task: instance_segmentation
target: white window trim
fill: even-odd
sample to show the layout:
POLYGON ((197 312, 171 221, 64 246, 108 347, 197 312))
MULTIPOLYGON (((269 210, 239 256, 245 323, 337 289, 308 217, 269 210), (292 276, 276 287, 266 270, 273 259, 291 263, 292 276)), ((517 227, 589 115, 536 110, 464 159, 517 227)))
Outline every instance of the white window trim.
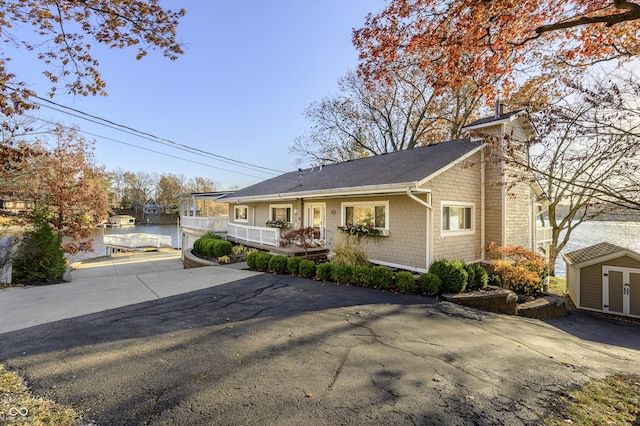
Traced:
POLYGON ((341 202, 341 226, 346 226, 345 219, 346 221, 345 215, 346 207, 356 207, 385 206, 385 227, 378 227, 374 228, 383 231, 389 231, 389 201, 367 201, 363 202, 341 202))
POLYGON ((440 217, 441 225, 440 229, 442 237, 455 236, 470 235, 475 234, 475 213, 476 215, 475 203, 471 202, 447 201, 441 201, 440 217), (444 225, 443 216, 445 207, 456 207, 471 208, 471 229, 453 230, 447 230, 443 229, 444 225))
POLYGON ((248 223, 249 219, 249 211, 248 206, 244 205, 236 205, 235 207, 234 205, 233 216, 234 222, 241 223, 248 223), (236 213, 236 209, 245 209, 246 211, 246 219, 238 219, 236 213))
POLYGON ((276 219, 272 216, 274 207, 275 208, 289 208, 290 210, 290 220, 293 221, 293 205, 291 204, 271 204, 273 205, 269 205, 269 221, 272 221, 276 219))

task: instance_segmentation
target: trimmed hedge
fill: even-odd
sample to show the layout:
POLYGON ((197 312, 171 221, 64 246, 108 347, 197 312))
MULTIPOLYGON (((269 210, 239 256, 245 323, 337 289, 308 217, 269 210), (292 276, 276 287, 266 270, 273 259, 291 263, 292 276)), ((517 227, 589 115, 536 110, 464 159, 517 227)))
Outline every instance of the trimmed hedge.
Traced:
POLYGON ((257 259, 259 252, 257 251, 253 251, 249 253, 248 252, 246 259, 247 265, 249 269, 257 269, 256 264, 257 259))
POLYGON ((483 266, 478 263, 464 265, 465 269, 469 275, 466 289, 469 291, 479 290, 484 288, 488 285, 489 277, 487 272, 483 266))
POLYGON ((198 239, 194 243, 192 251, 196 254, 217 258, 231 254, 233 249, 233 246, 231 242, 223 240, 220 236, 213 234, 208 234, 198 239))
POLYGON ((368 266, 355 266, 353 272, 353 284, 358 286, 365 287, 371 286, 372 274, 372 268, 368 266))
POLYGON ((325 281, 331 281, 332 277, 332 274, 333 264, 329 262, 327 263, 322 263, 316 266, 316 276, 318 280, 325 281))
POLYGON ((315 276, 316 272, 316 264, 312 261, 307 259, 303 259, 300 263, 299 268, 299 274, 304 278, 312 278, 315 276))
POLYGON ((428 295, 434 295, 440 292, 441 288, 441 281, 439 277, 433 273, 427 273, 423 274, 419 277, 418 284, 421 293, 428 295))
POLYGON ((299 273, 299 265, 302 259, 299 257, 294 257, 296 256, 288 258, 287 263, 287 269, 290 275, 298 275, 299 273))
POLYGON ((438 276, 441 281, 441 291, 447 293, 456 293, 463 292, 466 288, 469 275, 465 269, 464 262, 460 261, 453 261, 439 260, 434 262, 430 265, 429 272, 438 276))
POLYGON ((351 265, 340 263, 334 263, 331 269, 331 280, 338 284, 349 284, 353 283, 354 279, 354 267, 351 265))
POLYGON ((401 271, 395 274, 395 285, 399 292, 404 293, 411 293, 415 290, 416 284, 415 279, 412 273, 407 271, 401 271))
POLYGON ((272 256, 270 253, 266 252, 258 252, 258 254, 256 258, 256 270, 260 271, 261 272, 268 272, 269 270, 269 263, 272 256))
POLYGON ((268 266, 268 270, 273 273, 282 275, 288 273, 288 268, 287 257, 279 255, 275 255, 270 258, 268 266))
POLYGON ((393 272, 389 267, 378 265, 380 266, 374 266, 371 271, 371 276, 370 285, 376 288, 385 290, 389 288, 393 281, 393 272))

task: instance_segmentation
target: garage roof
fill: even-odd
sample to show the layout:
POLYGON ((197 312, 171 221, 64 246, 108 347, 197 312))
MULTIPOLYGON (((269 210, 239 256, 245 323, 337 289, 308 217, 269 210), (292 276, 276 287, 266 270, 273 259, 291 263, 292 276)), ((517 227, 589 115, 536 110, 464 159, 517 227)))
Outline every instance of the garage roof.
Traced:
POLYGON ((623 256, 629 256, 640 261, 640 254, 623 247, 618 246, 607 242, 603 242, 578 250, 564 254, 563 257, 568 264, 582 267, 623 256))

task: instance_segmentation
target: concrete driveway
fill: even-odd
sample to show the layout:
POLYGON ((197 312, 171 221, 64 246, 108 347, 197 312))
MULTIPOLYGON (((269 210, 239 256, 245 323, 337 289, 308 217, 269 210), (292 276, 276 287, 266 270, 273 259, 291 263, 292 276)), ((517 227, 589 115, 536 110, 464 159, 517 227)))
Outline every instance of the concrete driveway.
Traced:
POLYGON ((1 334, 0 362, 25 376, 36 393, 79 409, 88 421, 101 425, 243 425, 340 425, 386 424, 457 425, 539 425, 547 414, 560 409, 563 395, 591 380, 618 373, 640 374, 640 328, 636 325, 602 320, 574 313, 564 318, 547 322, 493 314, 430 299, 323 283, 294 277, 261 274, 209 288, 1 334))

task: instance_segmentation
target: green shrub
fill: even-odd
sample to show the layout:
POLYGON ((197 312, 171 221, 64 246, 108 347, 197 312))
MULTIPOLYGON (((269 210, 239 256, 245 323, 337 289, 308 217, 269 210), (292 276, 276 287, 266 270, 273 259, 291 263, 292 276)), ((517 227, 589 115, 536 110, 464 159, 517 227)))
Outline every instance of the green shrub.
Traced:
POLYGON ((270 253, 266 252, 259 252, 256 259, 256 269, 259 271, 263 272, 267 272, 269 269, 269 263, 272 256, 270 253))
POLYGON ((392 285, 393 281, 393 271, 389 268, 385 266, 378 265, 373 267, 371 271, 371 280, 370 285, 376 288, 383 289, 388 289, 392 285))
POLYGON ((353 272, 353 284, 360 286, 365 287, 371 286, 372 272, 372 268, 369 266, 355 266, 353 272))
POLYGON ((13 257, 12 266, 12 279, 19 283, 45 283, 60 279, 66 270, 64 253, 61 247, 61 239, 42 215, 36 214, 33 218, 34 224, 33 228, 25 232, 17 246, 17 250, 13 257))
POLYGON ((287 269, 289 274, 294 275, 298 275, 299 273, 299 265, 302 259, 299 257, 294 257, 296 256, 288 258, 287 265, 287 269))
POLYGON ((287 257, 279 255, 275 255, 270 258, 268 266, 268 270, 273 273, 282 275, 288 273, 287 266, 287 257))
POLYGON ((314 262, 310 260, 306 259, 302 259, 300 263, 299 268, 299 272, 302 277, 307 278, 312 278, 315 276, 316 270, 316 266, 314 262))
POLYGON ((333 263, 331 270, 331 280, 339 284, 352 284, 354 276, 353 266, 351 265, 339 263, 333 263))
POLYGON ((253 251, 249 253, 248 252, 246 260, 248 268, 252 269, 253 270, 257 269, 257 260, 259 253, 258 251, 253 251))
POLYGON ((318 264, 315 271, 316 276, 319 280, 324 281, 331 281, 332 279, 332 271, 334 264, 329 262, 325 263, 318 264))
POLYGON ((450 263, 451 267, 449 275, 446 281, 443 281, 442 286, 443 292, 456 293, 463 292, 466 287, 468 279, 468 274, 464 267, 464 263, 460 261, 451 261, 450 263))
POLYGON ((232 253, 233 246, 231 242, 223 240, 214 239, 215 244, 213 244, 213 256, 217 258, 224 256, 227 256, 232 253))
POLYGON ((465 268, 469 275, 466 290, 471 291, 482 289, 486 287, 489 279, 488 274, 484 267, 478 263, 468 264, 465 267, 465 268))
POLYGON ((395 279, 395 285, 399 292, 404 293, 411 293, 414 291, 416 284, 415 279, 412 273, 407 271, 401 271, 396 274, 395 279))
POLYGON ((468 274, 464 266, 464 262, 458 261, 453 261, 439 260, 434 262, 430 265, 429 272, 438 276, 441 281, 441 290, 445 293, 458 293, 464 291, 466 287, 468 278, 468 274))
POLYGON ((488 285, 499 287, 502 287, 502 281, 499 275, 495 274, 492 274, 489 278, 488 285))
POLYGON ((419 277, 418 284, 421 293, 428 295, 434 295, 439 293, 441 289, 441 280, 436 274, 432 273, 423 274, 419 277))

